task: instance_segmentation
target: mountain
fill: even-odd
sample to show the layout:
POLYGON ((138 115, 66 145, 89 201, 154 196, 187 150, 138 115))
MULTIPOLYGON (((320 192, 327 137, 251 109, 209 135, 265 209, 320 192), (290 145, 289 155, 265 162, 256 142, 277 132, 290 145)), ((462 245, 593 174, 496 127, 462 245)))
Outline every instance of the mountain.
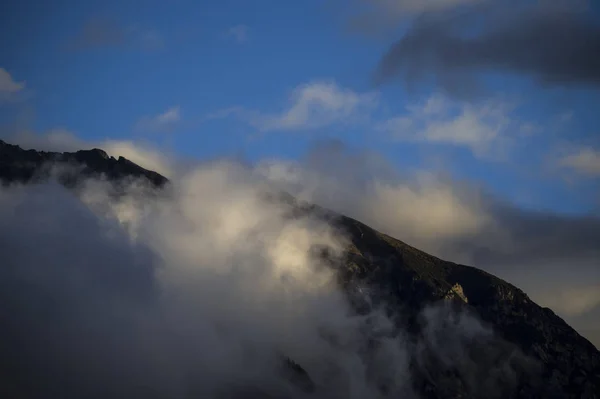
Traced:
POLYGON ((152 186, 157 187, 163 187, 169 180, 156 172, 145 169, 123 157, 117 159, 108 156, 106 152, 100 149, 83 150, 72 153, 66 152, 62 153, 31 150, 23 150, 19 146, 8 144, 0 139, 0 180, 4 183, 28 183, 47 179, 52 173, 56 173, 59 180, 67 186, 71 186, 85 178, 103 176, 112 181, 120 181, 143 178, 152 186))
MULTIPOLYGON (((600 398, 600 352, 551 310, 536 304, 521 290, 505 281, 476 268, 441 260, 353 219, 311 204, 302 203, 283 193, 273 200, 287 203, 291 209, 290 216, 316 215, 347 235, 350 241, 342 258, 332 256, 324 249, 315 248, 315 254, 325 260, 337 271, 338 281, 358 314, 367 314, 377 307, 383 307, 387 315, 407 332, 412 351, 410 365, 413 389, 423 398, 600 398), (492 329, 494 334, 456 335, 453 328, 468 322, 471 318, 492 329), (453 351, 458 344, 467 355, 453 351), (438 326, 432 330, 431 323, 440 321, 438 326)), ((155 172, 147 170, 121 157, 116 159, 97 149, 67 153, 37 152, 0 141, 0 178, 5 184, 43 181, 52 175, 69 188, 88 177, 103 177, 116 184, 133 179, 142 179, 158 191, 168 183, 167 179, 155 172)), ((282 370, 308 395, 318 395, 318 389, 302 366, 283 354, 282 370)), ((254 393, 245 393, 238 397, 267 397, 254 393)), ((380 388, 384 398, 386 393, 386 385, 383 381, 380 388)))

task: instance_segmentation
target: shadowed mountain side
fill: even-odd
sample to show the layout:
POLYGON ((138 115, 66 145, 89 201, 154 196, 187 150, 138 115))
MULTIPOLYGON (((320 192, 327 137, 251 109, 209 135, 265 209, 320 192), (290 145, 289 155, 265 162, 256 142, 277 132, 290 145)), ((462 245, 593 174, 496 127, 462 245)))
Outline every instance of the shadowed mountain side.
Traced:
POLYGON ((106 152, 100 149, 82 150, 72 153, 66 152, 62 153, 31 150, 25 150, 16 145, 12 145, 0 140, 0 180, 4 183, 27 183, 47 179, 53 171, 49 166, 56 167, 68 167, 57 176, 61 182, 67 185, 75 184, 82 178, 103 176, 112 181, 127 179, 128 180, 142 178, 146 180, 155 187, 163 187, 169 180, 156 172, 145 169, 123 157, 117 159, 108 156, 106 152), (69 170, 68 166, 78 168, 76 172, 69 170))
MULTIPOLYGON (((405 330, 411 353, 410 367, 413 387, 420 397, 429 398, 600 398, 600 352, 589 342, 549 309, 540 307, 518 288, 482 270, 441 260, 371 228, 355 220, 310 204, 301 203, 289 195, 269 197, 269 200, 290 205, 290 217, 311 216, 326 220, 349 239, 349 245, 341 258, 332 256, 326 249, 314 248, 314 256, 327 260, 338 272, 339 281, 357 314, 368 314, 381 308, 394 322, 398 331, 387 334, 396 339, 396 332, 405 330), (447 325, 460 325, 466 322, 461 315, 473 315, 495 333, 457 336, 447 325), (467 353, 458 356, 451 351, 458 340, 467 353), (444 358, 454 358, 452 363, 445 362, 444 358)), ((0 142, 0 180, 7 183, 36 181, 49 176, 47 165, 53 163, 81 166, 80 175, 70 176, 66 183, 85 177, 103 176, 112 181, 142 177, 157 187, 163 187, 168 180, 157 173, 144 169, 121 157, 117 160, 98 149, 68 153, 39 152, 0 142)), ((310 374, 292 359, 284 361, 285 378, 294 381, 308 397, 318 397, 320 387, 311 381, 310 374)), ((368 349, 380 345, 378 339, 368 336, 368 349)), ((381 397, 388 397, 386 381, 380 383, 381 397)), ((250 393, 236 397, 255 397, 250 393)))
POLYGON ((500 338, 517 346, 525 354, 541 362, 543 384, 550 388, 547 394, 562 392, 568 397, 581 397, 596 398, 600 389, 600 352, 586 339, 580 335, 563 320, 549 309, 540 307, 518 288, 494 276, 476 268, 447 262, 429 255, 398 240, 378 232, 355 220, 340 215, 339 224, 349 233, 353 246, 349 251, 347 267, 341 273, 349 280, 368 280, 370 284, 376 286, 379 293, 388 293, 384 298, 394 313, 399 311, 408 325, 419 324, 413 309, 422 309, 424 304, 451 299, 461 307, 473 312, 485 323, 489 325, 500 338))

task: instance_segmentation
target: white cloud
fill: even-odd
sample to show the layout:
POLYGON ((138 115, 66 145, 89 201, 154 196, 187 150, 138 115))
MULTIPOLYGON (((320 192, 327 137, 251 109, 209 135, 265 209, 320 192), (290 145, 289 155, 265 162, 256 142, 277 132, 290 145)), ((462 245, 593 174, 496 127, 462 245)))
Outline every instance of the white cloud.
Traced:
POLYGON ((0 103, 7 101, 15 97, 14 96, 25 89, 25 83, 15 81, 9 72, 5 68, 0 68, 0 103))
POLYGON ((595 177, 600 176, 600 152, 591 147, 583 147, 572 153, 564 156, 559 161, 559 166, 569 169, 579 174, 591 177, 595 177))
POLYGON ((279 113, 263 113, 238 107, 234 107, 219 113, 214 114, 213 117, 221 117, 234 114, 262 132, 307 130, 321 128, 339 124, 350 124, 368 116, 373 109, 378 103, 378 95, 374 93, 358 93, 341 87, 333 81, 313 81, 296 87, 290 95, 287 107, 279 113))
POLYGON ((358 154, 353 156, 342 149, 323 147, 314 151, 306 161, 300 163, 277 161, 265 161, 258 166, 261 173, 284 190, 299 198, 334 210, 362 221, 390 235, 401 239, 419 248, 439 255, 446 244, 471 237, 486 229, 493 229, 495 222, 480 193, 471 187, 448 181, 425 170, 413 171, 407 179, 390 172, 384 160, 358 154))
POLYGON ((481 104, 453 102, 440 95, 433 95, 424 102, 414 105, 408 106, 406 113, 378 124, 377 129, 390 134, 393 139, 401 141, 430 143, 435 144, 447 144, 457 146, 467 147, 477 156, 490 156, 492 150, 497 151, 504 148, 509 142, 511 131, 526 134, 531 132, 527 124, 522 124, 513 120, 510 115, 510 108, 505 104, 497 102, 489 102, 481 104))
POLYGON ((244 43, 248 41, 249 37, 249 30, 247 26, 242 24, 234 26, 233 26, 228 29, 225 36, 233 38, 237 43, 244 43))
POLYGON ((171 131, 181 120, 182 118, 180 106, 176 105, 169 108, 164 112, 154 116, 145 116, 137 123, 136 128, 140 130, 159 132, 171 131))

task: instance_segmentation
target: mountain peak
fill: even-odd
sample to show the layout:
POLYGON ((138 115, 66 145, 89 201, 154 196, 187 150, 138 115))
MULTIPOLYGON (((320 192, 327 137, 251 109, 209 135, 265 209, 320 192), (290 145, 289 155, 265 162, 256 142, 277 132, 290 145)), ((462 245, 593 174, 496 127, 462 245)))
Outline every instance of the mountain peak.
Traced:
POLYGON ((141 178, 156 187, 163 187, 169 180, 156 172, 148 170, 120 156, 118 160, 108 155, 104 150, 97 148, 72 152, 49 152, 30 150, 25 150, 16 145, 8 144, 0 139, 0 179, 4 184, 17 183, 24 183, 48 178, 50 173, 58 173, 58 178, 65 177, 64 173, 56 172, 57 167, 78 167, 83 169, 77 173, 82 177, 102 177, 112 181, 119 181, 124 179, 141 178))

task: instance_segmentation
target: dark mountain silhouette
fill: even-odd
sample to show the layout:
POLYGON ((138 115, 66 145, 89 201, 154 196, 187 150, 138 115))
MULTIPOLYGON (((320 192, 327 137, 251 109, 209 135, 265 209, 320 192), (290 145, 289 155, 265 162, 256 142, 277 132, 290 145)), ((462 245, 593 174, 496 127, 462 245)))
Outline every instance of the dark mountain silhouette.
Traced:
MULTIPOLYGON (((351 242, 342 259, 334 258, 324 249, 314 248, 314 255, 330 261, 331 267, 337 269, 340 283, 357 313, 368 313, 381 306, 403 331, 407 331, 413 354, 410 363, 413 388, 422 398, 600 398, 600 352, 551 310, 537 305, 524 292, 503 280, 476 268, 445 261, 434 257, 352 219, 310 204, 300 203, 290 196, 284 194, 271 200, 287 202, 291 208, 290 217, 305 215, 318 215, 346 234, 351 242), (461 323, 461 315, 471 315, 493 330, 494 334, 482 335, 456 334, 452 327, 461 323), (462 352, 452 352, 459 346, 462 352)), ((5 184, 40 181, 50 177, 48 164, 71 166, 69 174, 58 172, 58 179, 69 187, 86 177, 104 177, 116 183, 134 178, 144 179, 158 190, 168 182, 166 178, 122 158, 116 159, 97 149, 72 153, 55 153, 26 150, 0 141, 0 178, 5 184)), ((282 378, 290 378, 306 395, 318 395, 319 387, 313 384, 309 374, 298 364, 284 356, 282 378)), ((236 396, 240 398, 268 397, 253 391, 236 396)), ((372 336, 367 347, 379 345, 372 336)), ((381 393, 386 394, 386 382, 381 381, 381 393)))
POLYGON ((85 178, 103 176, 112 181, 121 181, 142 178, 154 187, 162 187, 169 180, 158 173, 145 169, 123 157, 117 159, 108 156, 106 152, 100 149, 82 150, 72 153, 47 152, 32 150, 24 150, 18 146, 9 144, 0 139, 0 180, 4 183, 25 183, 45 180, 53 173, 64 185, 71 186, 85 178))

